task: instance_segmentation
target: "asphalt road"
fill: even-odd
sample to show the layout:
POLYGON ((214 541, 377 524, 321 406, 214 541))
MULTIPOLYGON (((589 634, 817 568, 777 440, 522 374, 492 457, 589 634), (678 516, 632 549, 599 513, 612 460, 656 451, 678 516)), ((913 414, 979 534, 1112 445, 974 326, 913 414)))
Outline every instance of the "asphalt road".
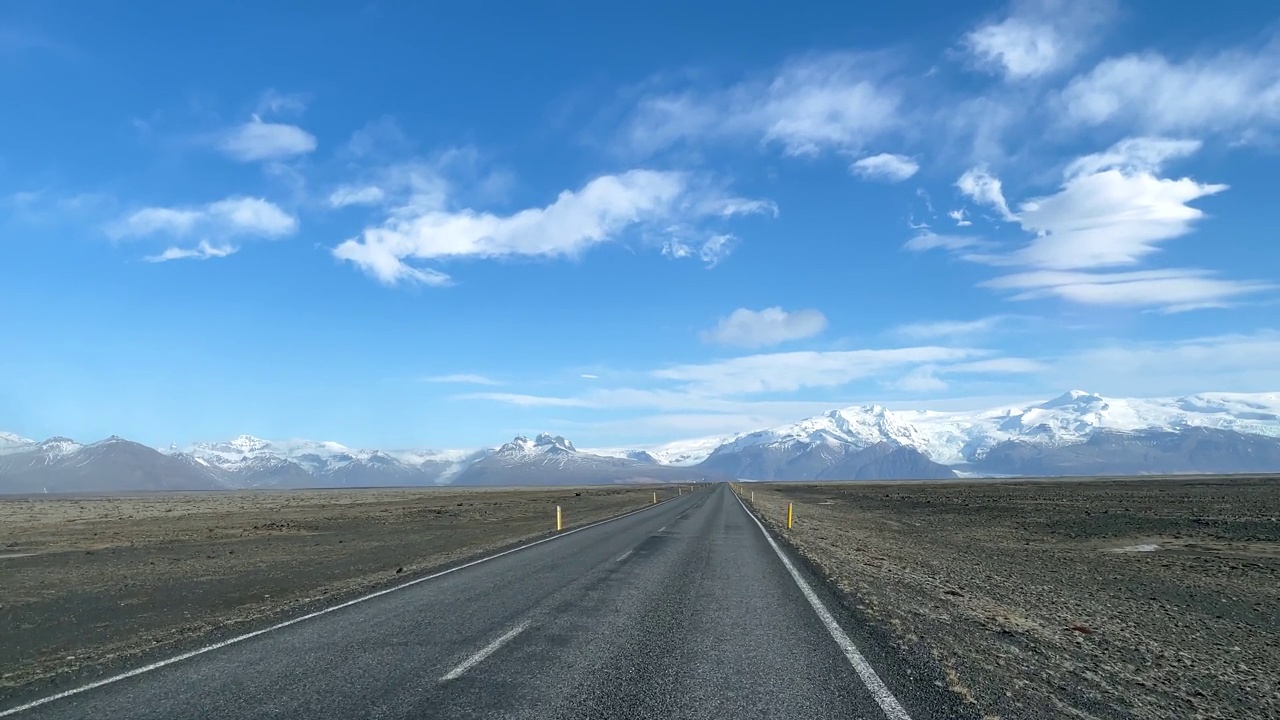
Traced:
POLYGON ((784 560, 726 484, 707 488, 632 515, 590 527, 196 655, 13 713, 18 718, 286 718, 791 718, 928 719, 966 716, 935 681, 842 611, 829 592, 799 564, 784 560))

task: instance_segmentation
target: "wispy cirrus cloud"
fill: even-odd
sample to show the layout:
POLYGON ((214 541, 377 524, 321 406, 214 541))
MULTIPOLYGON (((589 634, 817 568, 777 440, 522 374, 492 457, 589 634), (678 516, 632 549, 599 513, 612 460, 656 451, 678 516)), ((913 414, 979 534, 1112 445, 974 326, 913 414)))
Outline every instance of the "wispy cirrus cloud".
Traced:
POLYGON ((1194 56, 1178 61, 1154 52, 1133 53, 1105 60, 1090 71, 1073 79, 1057 96, 1064 124, 1087 127, 1116 123, 1148 133, 1212 133, 1275 130, 1280 124, 1280 42, 1272 41, 1260 48, 1232 48, 1209 54, 1194 56))
POLYGON ((917 346, 912 347, 815 352, 767 353, 653 369, 642 375, 657 386, 639 387, 596 387, 579 395, 563 396, 505 392, 468 393, 458 399, 481 400, 524 407, 599 409, 644 409, 673 413, 774 415, 793 418, 831 408, 835 396, 852 383, 871 382, 883 388, 915 392, 948 387, 946 376, 1003 376, 1041 372, 1045 366, 1034 360, 1000 355, 990 350, 970 347, 917 346), (808 389, 822 390, 825 400, 779 399, 775 396, 808 389))
POLYGON ((1167 314, 1199 309, 1229 307, 1237 298, 1279 288, 1275 283, 1249 280, 1232 280, 1215 277, 1215 273, 1201 269, 1176 268, 1127 272, 1034 271, 1010 274, 982 282, 982 286, 1000 290, 1014 291, 1013 300, 1029 300, 1047 297, 1056 297, 1081 304, 1143 307, 1158 306, 1167 314))
POLYGON ((627 146, 644 155, 681 143, 693 142, 746 140, 780 148, 784 154, 794 156, 815 155, 828 150, 856 152, 873 139, 898 125, 902 94, 883 76, 883 59, 871 54, 827 53, 794 58, 768 74, 736 83, 728 88, 705 91, 693 89, 643 97, 622 133, 627 146))
POLYGON ((1264 328, 1250 332, 1200 336, 1173 340, 1103 339, 1093 347, 1063 356, 1055 362, 1048 372, 1049 377, 1057 378, 1059 387, 1085 387, 1104 394, 1139 396, 1165 396, 1204 392, 1208 388, 1245 392, 1271 392, 1280 386, 1280 365, 1274 361, 1280 354, 1280 330, 1264 328))
POLYGON ((1010 7, 1007 15, 978 26, 963 37, 962 44, 976 67, 998 73, 1009 81, 1024 81, 1047 75, 1070 67, 1100 36, 1099 30, 1105 27, 1115 14, 1115 3, 1109 0, 1016 0, 1010 7))
POLYGON ((377 205, 383 203, 387 198, 387 193, 380 187, 372 185, 358 186, 348 186, 340 187, 331 192, 328 198, 328 202, 331 207, 340 208, 355 205, 377 205))
POLYGON ((757 354, 706 363, 678 365, 653 371, 649 374, 656 379, 672 381, 683 391, 713 396, 726 396, 796 391, 807 388, 841 386, 856 380, 873 377, 895 368, 920 364, 954 362, 986 356, 991 352, 975 348, 924 346, 917 347, 819 352, 815 351, 757 354))
POLYGON ((990 243, 979 237, 962 235, 939 234, 927 228, 920 228, 915 236, 904 244, 904 249, 916 252, 921 252, 938 249, 953 251, 984 248, 989 247, 990 243))
POLYGON ((504 384, 503 382, 496 380, 484 375, 472 373, 456 373, 452 374, 429 376, 422 378, 423 382, 433 383, 456 384, 465 384, 489 386, 499 386, 504 384))
POLYGON ((966 338, 988 334, 1011 323, 1017 316, 1001 314, 984 317, 973 320, 957 321, 950 320, 902 324, 891 330, 894 335, 913 340, 928 340, 940 338, 966 338))

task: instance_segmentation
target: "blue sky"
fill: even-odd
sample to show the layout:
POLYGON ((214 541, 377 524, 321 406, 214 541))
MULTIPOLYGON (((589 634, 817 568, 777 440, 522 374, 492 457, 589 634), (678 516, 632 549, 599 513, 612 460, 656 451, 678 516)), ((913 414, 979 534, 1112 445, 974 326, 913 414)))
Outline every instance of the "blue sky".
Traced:
POLYGON ((6 311, 0 365, 0 428, 39 438, 59 433, 87 441, 114 433, 156 445, 237 435, 331 439, 357 446, 469 447, 497 443, 518 432, 559 431, 582 445, 640 444, 750 429, 857 403, 958 410, 1056 394, 1071 387, 1132 396, 1280 389, 1280 263, 1273 206, 1280 158, 1280 28, 1274 4, 1057 2, 844 4, 788 3, 449 3, 7 3, 0 11, 0 133, 0 287, 6 311))

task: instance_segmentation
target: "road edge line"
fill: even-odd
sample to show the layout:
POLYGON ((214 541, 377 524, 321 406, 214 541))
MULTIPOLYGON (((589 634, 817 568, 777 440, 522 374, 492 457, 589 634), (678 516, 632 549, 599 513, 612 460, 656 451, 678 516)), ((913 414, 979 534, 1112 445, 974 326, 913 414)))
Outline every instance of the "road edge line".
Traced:
POLYGON ((8 717, 59 700, 155 670, 170 665, 231 645, 388 594, 523 550, 601 525, 626 518, 682 498, 677 496, 619 515, 576 528, 560 532, 555 535, 484 557, 349 600, 339 604, 274 624, 270 626, 221 641, 78 687, 0 711, 0 717, 8 717))
POLYGON ((855 670, 865 686, 889 720, 911 720, 910 716, 846 633, 768 531, 752 511, 746 507, 740 496, 730 488, 740 505, 760 530, 830 634, 855 670))

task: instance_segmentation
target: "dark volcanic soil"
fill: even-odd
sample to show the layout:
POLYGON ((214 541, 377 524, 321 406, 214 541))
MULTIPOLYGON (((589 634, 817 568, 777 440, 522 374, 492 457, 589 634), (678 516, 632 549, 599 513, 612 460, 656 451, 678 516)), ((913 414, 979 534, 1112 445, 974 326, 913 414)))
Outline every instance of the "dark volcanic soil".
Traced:
POLYGON ((906 651, 931 654, 943 667, 952 690, 989 718, 1223 719, 1280 718, 1280 480, 1273 478, 1096 480, 1092 481, 739 485, 738 490, 773 527, 838 586, 856 612, 888 629, 906 651), (781 527, 788 502, 794 503, 795 525, 790 532, 781 527))
POLYGON ((647 487, 506 490, 392 489, 272 492, 157 494, 97 498, 42 496, 0 500, 0 699, 80 682, 147 657, 168 654, 209 635, 225 636, 294 612, 389 584, 485 551, 546 535, 554 528, 555 506, 563 506, 566 528, 646 506, 656 489, 660 498, 674 494, 674 489, 647 487))

